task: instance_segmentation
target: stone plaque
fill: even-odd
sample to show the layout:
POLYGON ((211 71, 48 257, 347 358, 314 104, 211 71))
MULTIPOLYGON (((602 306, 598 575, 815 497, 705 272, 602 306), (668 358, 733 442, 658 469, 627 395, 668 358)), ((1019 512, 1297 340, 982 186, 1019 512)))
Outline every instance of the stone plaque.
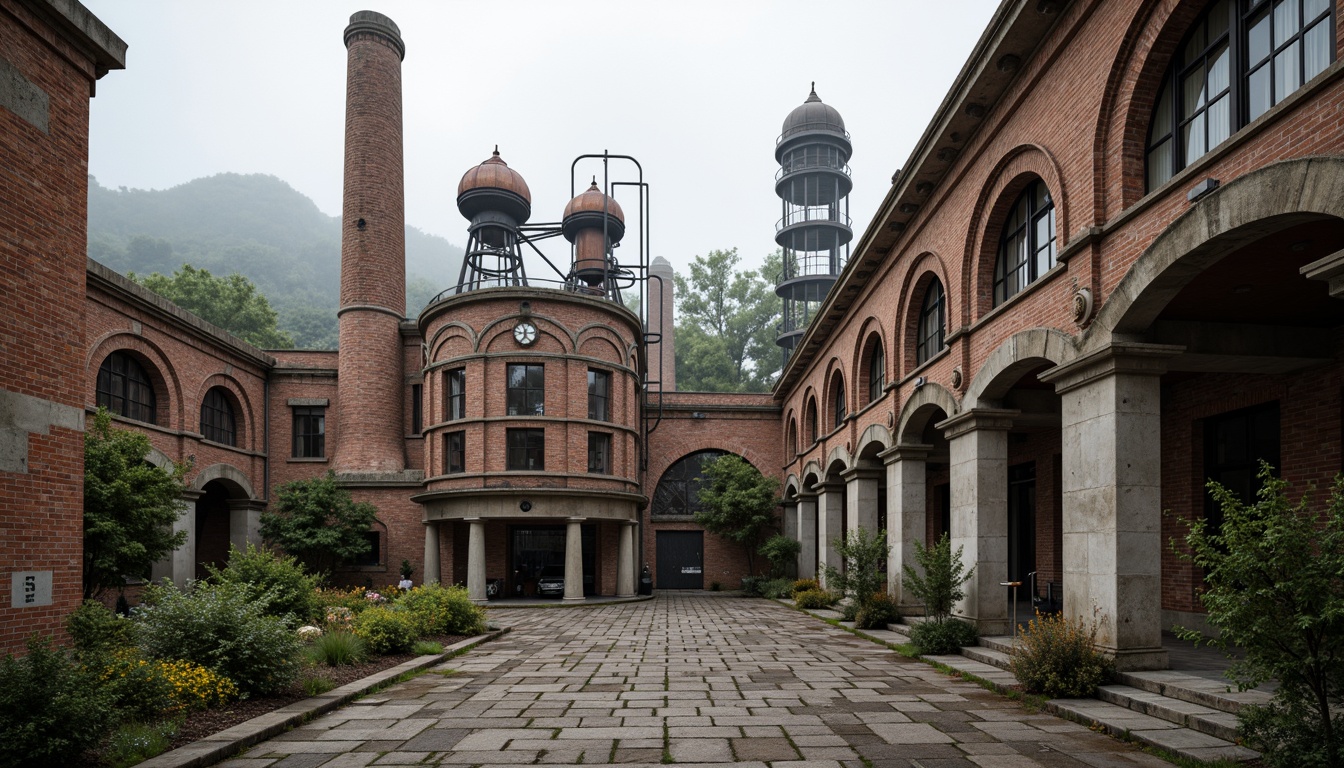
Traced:
POLYGON ((31 571, 12 573, 12 598, 11 607, 16 608, 33 607, 50 605, 52 601, 53 583, 53 573, 49 571, 31 571))

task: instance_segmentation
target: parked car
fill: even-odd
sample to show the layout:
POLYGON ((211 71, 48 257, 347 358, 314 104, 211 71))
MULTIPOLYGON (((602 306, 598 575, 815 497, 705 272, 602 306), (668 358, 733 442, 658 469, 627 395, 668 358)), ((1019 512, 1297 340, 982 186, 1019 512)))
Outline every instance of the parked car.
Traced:
POLYGON ((537 585, 537 595, 542 596, 548 596, 563 597, 565 590, 565 568, 561 565, 548 565, 543 567, 539 575, 537 585))

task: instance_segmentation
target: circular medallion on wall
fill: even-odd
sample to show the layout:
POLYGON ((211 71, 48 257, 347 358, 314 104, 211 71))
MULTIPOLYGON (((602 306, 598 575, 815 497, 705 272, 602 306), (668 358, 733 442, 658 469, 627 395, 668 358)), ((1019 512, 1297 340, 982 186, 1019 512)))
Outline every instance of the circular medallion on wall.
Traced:
POLYGON ((1074 293, 1071 299, 1071 312, 1074 322, 1080 326, 1086 323, 1092 314, 1093 304, 1092 292, 1087 288, 1081 288, 1074 293))
POLYGON ((518 323, 513 330, 513 334, 516 341, 523 346, 530 346, 537 340, 538 334, 537 328, 533 323, 526 321, 518 323))
POLYGON ((951 387, 955 390, 960 390, 964 381, 964 376, 959 365, 952 370, 950 380, 951 387))

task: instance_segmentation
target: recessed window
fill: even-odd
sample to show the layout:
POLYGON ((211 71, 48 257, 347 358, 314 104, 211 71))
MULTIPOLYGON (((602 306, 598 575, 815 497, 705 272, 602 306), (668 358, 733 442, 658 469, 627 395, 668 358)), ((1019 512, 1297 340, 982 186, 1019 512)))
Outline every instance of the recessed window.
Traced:
POLYGON ((236 446, 236 429, 235 414, 224 387, 212 387, 206 394, 202 402, 200 418, 200 430, 204 439, 231 446, 236 446))
POLYGON ((454 431, 445 434, 444 457, 444 474, 460 473, 465 471, 465 431, 454 431))
POLYGON ((885 358, 883 345, 879 337, 874 345, 872 352, 868 360, 868 402, 874 402, 882 397, 885 386, 885 358))
POLYGON ((611 434, 600 432, 588 432, 588 472, 598 474, 611 474, 611 434))
POLYGON ((787 436, 787 445, 791 455, 796 456, 799 452, 797 428, 797 424, 796 420, 791 418, 789 422, 787 436))
POLYGON ((124 352, 112 352, 103 362, 99 370, 96 386, 96 405, 107 408, 111 413, 151 424, 156 423, 156 398, 148 374, 135 358, 124 352))
POLYGON ((450 421, 465 418, 465 368, 457 368, 448 371, 446 375, 446 385, 445 389, 446 395, 445 420, 450 421))
POLYGON ((1176 51, 1160 88, 1148 134, 1146 182, 1149 190, 1156 188, 1327 68, 1334 56, 1335 40, 1331 0, 1218 0, 1199 16, 1176 51))
POLYGON ((544 429, 507 429, 506 433, 507 449, 507 469, 517 471, 537 471, 544 470, 544 429))
POLYGON ((1055 213, 1053 200, 1046 185, 1038 179, 1030 184, 1013 204, 1003 227, 994 274, 994 306, 999 305, 1042 276, 1054 266, 1056 257, 1055 213))
POLYGON ((832 428, 839 428, 844 422, 847 415, 846 401, 844 389, 843 380, 837 371, 833 378, 832 383, 832 407, 833 417, 832 428))
POLYGON ((593 420, 610 421, 610 396, 611 376, 610 372, 588 369, 588 418, 593 420))
MULTIPOLYGON (((1281 423, 1279 402, 1275 402, 1218 415, 1204 420, 1204 472, 1206 481, 1217 481, 1245 505, 1253 503, 1261 486, 1259 471, 1262 460, 1278 472, 1281 458, 1281 423)), ((1205 515, 1211 530, 1220 531, 1223 518, 1222 509, 1205 490, 1205 515)))
POLYGON ((325 458, 325 407, 303 406, 293 408, 293 428, 292 457, 297 458, 325 458))
POLYGON ((523 416, 544 415, 544 366, 529 364, 509 364, 507 368, 507 396, 506 400, 507 414, 511 416, 523 416))
POLYGON ((703 509, 698 493, 709 482, 703 470, 706 465, 728 454, 720 450, 706 450, 687 455, 670 466, 658 481, 651 504, 651 514, 654 518, 665 517, 684 517, 692 515, 703 509))
POLYGON ((352 560, 349 565, 356 567, 375 567, 382 564, 382 537, 380 531, 366 531, 361 534, 368 545, 367 551, 352 560))
POLYGON ((945 295, 940 281, 934 278, 926 290, 919 319, 916 356, 917 364, 921 364, 930 359, 943 349, 945 341, 945 295))
POLYGON ((815 398, 809 397, 807 401, 805 416, 805 420, 807 432, 805 438, 809 444, 815 443, 818 438, 818 422, 817 407, 815 398))
POLYGON ((411 384, 411 404, 412 408, 411 419, 411 434, 416 435, 420 435, 423 430, 423 386, 420 384, 411 384))

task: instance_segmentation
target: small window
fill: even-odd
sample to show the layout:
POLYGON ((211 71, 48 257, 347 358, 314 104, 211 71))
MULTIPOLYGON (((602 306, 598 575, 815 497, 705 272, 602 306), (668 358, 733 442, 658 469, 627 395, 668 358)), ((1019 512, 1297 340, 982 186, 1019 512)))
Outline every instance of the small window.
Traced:
POLYGON ((507 414, 511 416, 538 416, 544 414, 544 366, 529 364, 509 364, 507 368, 507 414))
POLYGON ((844 389, 843 380, 837 372, 833 379, 832 390, 833 428, 838 428, 842 426, 847 415, 846 401, 844 389))
POLYGON ((422 396, 423 388, 421 384, 411 384, 411 405, 412 409, 411 418, 411 434, 416 435, 422 434, 423 430, 423 407, 422 396))
POLYGON ((365 552, 351 561, 350 565, 356 567, 375 567, 382 564, 382 537, 380 531, 365 531, 361 534, 369 546, 365 552))
POLYGON ((610 421, 610 391, 611 373, 603 371, 588 369, 588 418, 593 420, 610 421))
POLYGON ((100 367, 96 385, 96 404, 107 409, 113 414, 152 424, 156 423, 156 398, 149 376, 139 362, 127 352, 113 352, 105 359, 100 367))
POLYGON ((445 390, 447 399, 445 408, 446 422, 465 418, 465 368, 456 368, 447 372, 445 390))
POLYGON ((789 422, 787 436, 787 444, 790 455, 795 456, 799 453, 797 426, 796 420, 791 418, 789 422))
POLYGON ((1000 305, 1046 273, 1054 266, 1056 257, 1055 210, 1048 188, 1039 179, 1029 185, 1014 203, 1004 224, 994 274, 994 306, 1000 305))
POLYGON ((235 413, 223 387, 212 387, 206 394, 201 406, 200 429, 203 439, 231 446, 236 446, 235 413))
POLYGON ((444 474, 461 473, 465 471, 465 431, 455 431, 445 434, 444 459, 444 474))
POLYGON ((945 296, 941 282, 934 278, 926 291, 919 319, 916 356, 917 364, 922 364, 930 359, 943 349, 945 341, 945 296))
POLYGON ((817 442, 818 437, 818 424, 817 407, 815 398, 810 397, 807 401, 805 418, 807 431, 805 439, 809 444, 817 442))
POLYGON ((885 360, 884 349, 880 339, 878 339, 869 358, 868 373, 868 402, 875 402, 882 397, 885 386, 885 360))
POLYGON ((506 433, 507 445, 507 469, 514 471, 537 471, 544 470, 544 429, 507 429, 506 433))
POLYGON ((292 457, 297 458, 325 458, 325 407, 304 407, 293 408, 293 434, 292 457))
POLYGON ((588 472, 598 474, 611 474, 611 434, 600 432, 588 432, 588 472))
MULTIPOLYGON (((1217 481, 1245 505, 1253 503, 1261 486, 1259 474, 1261 461, 1270 465, 1277 473, 1281 471, 1281 422, 1279 401, 1218 415, 1204 420, 1204 473, 1206 481, 1217 481)), ((1205 515, 1212 531, 1220 531, 1223 517, 1222 509, 1205 490, 1205 515)))

